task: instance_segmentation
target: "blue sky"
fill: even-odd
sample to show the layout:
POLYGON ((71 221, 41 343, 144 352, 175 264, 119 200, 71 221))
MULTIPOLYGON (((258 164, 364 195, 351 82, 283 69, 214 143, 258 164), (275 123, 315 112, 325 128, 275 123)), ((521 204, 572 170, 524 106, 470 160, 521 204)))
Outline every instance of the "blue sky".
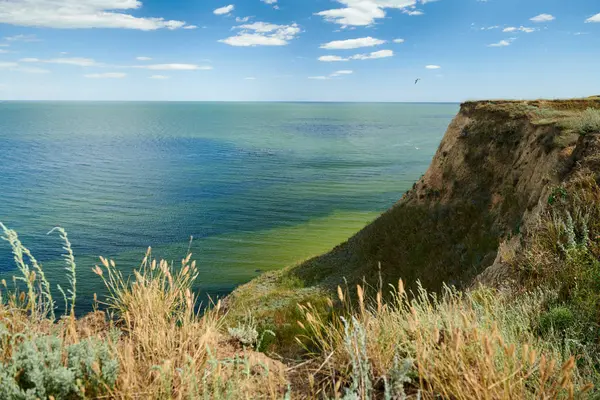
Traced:
POLYGON ((587 96, 600 93, 600 2, 588 0, 187 0, 1 0, 0 5, 0 99, 37 100, 188 100, 217 101, 455 101, 486 98, 550 98, 587 96))

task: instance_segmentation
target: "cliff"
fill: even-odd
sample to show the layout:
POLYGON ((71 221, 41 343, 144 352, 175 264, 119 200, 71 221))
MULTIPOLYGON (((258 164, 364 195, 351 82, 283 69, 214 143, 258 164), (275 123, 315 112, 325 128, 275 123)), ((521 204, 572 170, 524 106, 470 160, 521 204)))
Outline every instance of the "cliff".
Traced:
POLYGON ((517 276, 505 258, 507 253, 517 254, 544 207, 553 188, 568 184, 574 177, 586 173, 600 179, 600 112, 600 98, 575 100, 545 101, 485 101, 464 103, 449 127, 427 172, 394 206, 346 242, 325 254, 278 272, 265 275, 236 290, 227 301, 233 314, 249 308, 269 326, 283 329, 294 314, 295 303, 304 300, 318 303, 322 295, 347 282, 350 287, 361 282, 377 286, 402 279, 412 285, 419 280, 427 290, 439 291, 444 284, 466 289, 477 282, 500 287, 510 287, 517 276))

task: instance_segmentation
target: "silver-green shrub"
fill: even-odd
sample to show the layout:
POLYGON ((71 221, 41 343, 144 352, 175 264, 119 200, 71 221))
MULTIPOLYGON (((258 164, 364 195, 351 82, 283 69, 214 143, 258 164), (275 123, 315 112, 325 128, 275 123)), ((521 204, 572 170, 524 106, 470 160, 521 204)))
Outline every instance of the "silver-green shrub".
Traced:
POLYGON ((119 367, 118 360, 112 357, 108 343, 97 339, 88 339, 76 344, 66 346, 59 337, 49 335, 35 338, 28 338, 23 340, 19 337, 12 338, 16 343, 12 357, 7 361, 0 364, 0 399, 22 400, 53 397, 57 400, 64 399, 74 399, 94 397, 105 394, 115 386, 119 367))

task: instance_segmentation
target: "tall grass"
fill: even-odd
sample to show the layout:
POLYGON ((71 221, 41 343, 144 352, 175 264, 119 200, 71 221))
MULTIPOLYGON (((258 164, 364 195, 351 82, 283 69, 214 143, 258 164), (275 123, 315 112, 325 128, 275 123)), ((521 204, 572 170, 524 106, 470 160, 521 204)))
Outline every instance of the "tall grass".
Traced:
POLYGON ((579 112, 575 115, 565 119, 562 123, 563 127, 571 130, 582 135, 600 132, 600 110, 593 108, 589 108, 584 111, 579 112))
MULTIPOLYGON (((592 387, 577 364, 578 354, 562 345, 564 338, 558 335, 541 338, 535 333, 539 322, 539 310, 554 294, 540 291, 528 293, 519 298, 510 298, 488 289, 464 293, 447 288, 439 297, 422 289, 412 295, 406 294, 402 282, 393 291, 394 301, 383 304, 381 292, 375 293, 372 299, 368 299, 362 287, 358 287, 358 309, 350 319, 342 316, 328 320, 316 317, 310 306, 302 307, 306 322, 300 322, 307 332, 302 342, 310 349, 318 349, 312 354, 325 360, 316 377, 323 383, 322 391, 332 393, 335 398, 373 398, 378 391, 388 398, 405 398, 407 393, 424 398, 465 399, 573 399, 590 391, 592 387)), ((340 288, 339 295, 340 301, 347 302, 347 294, 340 288)))
MULTIPOLYGON (((55 319, 55 303, 52 296, 50 284, 46 278, 44 271, 40 264, 27 248, 21 242, 16 231, 9 229, 0 221, 0 227, 3 233, 2 239, 8 242, 12 250, 16 267, 20 272, 22 276, 14 277, 15 281, 22 282, 26 288, 26 295, 23 299, 26 303, 26 308, 34 319, 38 318, 42 319, 46 318, 55 319)), ((16 300, 21 297, 17 288, 14 295, 16 300)))
POLYGON ((76 303, 76 262, 66 231, 56 228, 64 243, 66 268, 71 286, 65 294, 65 316, 57 321, 55 317, 55 306, 42 267, 19 240, 16 233, 0 224, 15 256, 15 261, 22 276, 15 279, 18 284, 11 288, 4 281, 0 294, 0 399, 45 398, 51 396, 56 399, 90 398, 143 399, 222 399, 284 398, 287 389, 283 365, 230 341, 224 331, 223 318, 224 314, 219 302, 201 312, 192 288, 197 277, 197 267, 190 254, 177 266, 164 260, 153 259, 150 248, 141 265, 129 276, 124 275, 113 260, 104 259, 92 269, 106 285, 109 295, 103 303, 110 315, 108 321, 101 311, 76 321, 74 314, 76 303))

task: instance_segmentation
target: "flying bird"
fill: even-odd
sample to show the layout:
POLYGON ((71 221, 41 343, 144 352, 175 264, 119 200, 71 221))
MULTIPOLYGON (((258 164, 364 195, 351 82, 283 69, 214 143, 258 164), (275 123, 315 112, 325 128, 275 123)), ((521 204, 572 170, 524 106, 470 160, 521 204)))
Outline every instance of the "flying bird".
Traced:
POLYGON ((419 78, 415 80, 415 85, 422 79, 419 78))

